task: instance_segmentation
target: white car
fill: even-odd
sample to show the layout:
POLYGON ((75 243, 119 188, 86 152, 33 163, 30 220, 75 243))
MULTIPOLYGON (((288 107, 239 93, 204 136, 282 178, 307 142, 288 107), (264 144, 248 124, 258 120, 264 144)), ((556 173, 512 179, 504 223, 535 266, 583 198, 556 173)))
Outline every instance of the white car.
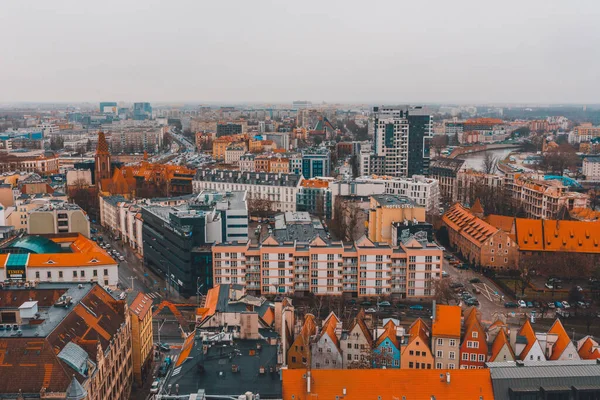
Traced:
POLYGON ((120 256, 118 257, 119 261, 125 261, 125 260, 124 256, 120 256))
POLYGON ((565 309, 569 309, 570 308, 570 304, 566 301, 563 301, 562 304, 565 309))
POLYGON ((150 391, 150 393, 154 394, 158 393, 159 389, 160 382, 157 378, 152 384, 150 391))
POLYGON ((527 306, 525 301, 524 300, 520 300, 516 303, 518 303, 519 307, 524 308, 528 307, 527 306))

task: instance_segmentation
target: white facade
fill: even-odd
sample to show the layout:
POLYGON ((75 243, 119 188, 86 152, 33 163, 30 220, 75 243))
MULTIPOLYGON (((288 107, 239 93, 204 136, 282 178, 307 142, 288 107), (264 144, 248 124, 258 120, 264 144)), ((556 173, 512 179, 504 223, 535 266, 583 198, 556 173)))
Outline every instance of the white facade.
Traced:
MULTIPOLYGON (((118 267, 116 261, 114 264, 92 265, 83 265, 75 266, 71 265, 65 266, 55 265, 57 266, 47 265, 38 267, 34 266, 27 266, 26 271, 26 281, 49 282, 70 282, 81 283, 93 281, 105 286, 116 286, 118 282, 118 267)), ((5 268, 0 268, 0 281, 4 282, 7 278, 5 268)))
POLYGON ((584 159, 583 163, 583 167, 582 171, 588 181, 600 181, 600 158, 589 157, 584 159))
MULTIPOLYGON (((425 207, 428 213, 436 212, 439 208, 440 201, 439 182, 435 179, 427 178, 423 176, 416 175, 411 178, 373 177, 365 176, 357 178, 355 182, 364 183, 368 183, 375 185, 382 183, 386 186, 384 193, 406 196, 415 202, 418 206, 425 207)), ((373 190, 377 187, 373 185, 373 190)), ((371 194, 380 194, 374 192, 371 194)))
POLYGON ((225 163, 230 164, 238 164, 240 160, 240 159, 246 152, 245 148, 241 147, 234 147, 232 148, 227 148, 225 151, 225 163))

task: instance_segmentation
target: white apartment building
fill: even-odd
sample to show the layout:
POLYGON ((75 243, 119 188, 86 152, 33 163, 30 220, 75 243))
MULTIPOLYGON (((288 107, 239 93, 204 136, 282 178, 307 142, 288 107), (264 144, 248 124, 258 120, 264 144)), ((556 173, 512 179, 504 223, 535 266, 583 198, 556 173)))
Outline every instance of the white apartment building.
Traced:
POLYGON ((329 241, 318 236, 307 242, 277 240, 273 235, 260 244, 243 243, 221 243, 213 246, 213 275, 215 284, 235 283, 259 294, 291 294, 295 292, 310 292, 317 295, 340 295, 344 293, 355 293, 360 296, 395 295, 405 298, 422 297, 431 297, 433 293, 433 280, 441 277, 443 252, 436 244, 419 241, 412 237, 397 247, 373 243, 364 237, 351 244, 329 241))
POLYGON ((600 157, 586 157, 583 161, 583 166, 582 171, 588 181, 600 181, 600 157))
POLYGON ((204 190, 214 190, 223 192, 232 191, 247 191, 247 199, 251 208, 252 201, 258 199, 268 201, 273 211, 296 211, 296 199, 302 178, 300 175, 275 173, 230 171, 210 169, 199 169, 192 183, 194 192, 198 193, 204 190))
POLYGON ((233 143, 226 148, 225 153, 225 163, 230 164, 238 164, 242 156, 247 152, 245 144, 237 143, 233 143))
MULTIPOLYGON (((415 175, 411 178, 381 176, 363 176, 356 179, 356 183, 370 183, 372 189, 376 190, 378 184, 383 183, 385 189, 384 194, 392 194, 405 196, 414 201, 418 206, 425 207, 428 213, 438 212, 440 204, 440 194, 438 180, 419 175, 415 175)), ((370 194, 379 194, 381 193, 373 192, 370 194)))

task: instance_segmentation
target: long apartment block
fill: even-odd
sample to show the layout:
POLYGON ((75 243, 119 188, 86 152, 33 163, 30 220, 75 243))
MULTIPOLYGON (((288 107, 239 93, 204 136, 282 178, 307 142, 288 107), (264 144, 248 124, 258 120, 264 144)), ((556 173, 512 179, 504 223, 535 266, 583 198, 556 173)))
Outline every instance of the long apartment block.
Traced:
POLYGON ((260 295, 277 294, 291 294, 295 292, 309 292, 319 295, 341 295, 345 293, 361 296, 396 295, 405 298, 433 296, 433 280, 441 278, 443 251, 436 244, 410 237, 395 248, 386 244, 374 243, 364 236, 353 243, 334 242, 318 236, 308 242, 286 241, 279 241, 271 235, 260 244, 244 243, 221 243, 213 246, 213 272, 215 285, 232 283, 244 285, 247 290, 260 295))

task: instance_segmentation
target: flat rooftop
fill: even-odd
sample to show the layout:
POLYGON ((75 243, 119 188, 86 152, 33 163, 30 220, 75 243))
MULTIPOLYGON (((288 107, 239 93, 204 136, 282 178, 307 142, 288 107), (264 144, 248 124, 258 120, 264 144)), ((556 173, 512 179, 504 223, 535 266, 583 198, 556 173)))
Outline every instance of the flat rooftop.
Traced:
POLYGON ((238 396, 249 391, 260 394, 262 398, 282 398, 282 385, 279 373, 276 368, 277 364, 277 346, 269 344, 266 340, 237 340, 212 343, 204 343, 200 335, 196 335, 191 344, 191 349, 187 352, 185 344, 179 357, 186 356, 182 364, 177 360, 171 375, 165 384, 174 387, 178 384, 180 394, 197 393, 199 389, 204 389, 207 395, 231 395, 238 396), (205 355, 203 351, 203 345, 208 345, 205 355))
POLYGON ((388 194, 380 194, 371 196, 382 206, 398 206, 411 207, 415 207, 415 202, 409 198, 404 196, 388 194))
POLYGON ((16 323, 3 323, 5 329, 0 329, 0 338, 19 337, 27 338, 38 337, 46 337, 60 324, 80 301, 90 292, 95 284, 89 283, 39 283, 34 289, 20 288, 15 286, 5 287, 0 291, 0 312, 9 311, 18 312, 20 307, 36 302, 38 309, 37 315, 29 320, 22 320, 23 324, 18 325, 18 330, 12 329, 16 323), (55 306, 63 296, 68 296, 71 301, 68 306, 55 306), (10 329, 6 329, 6 325, 10 325, 10 329), (20 329, 21 335, 17 334, 20 329))

